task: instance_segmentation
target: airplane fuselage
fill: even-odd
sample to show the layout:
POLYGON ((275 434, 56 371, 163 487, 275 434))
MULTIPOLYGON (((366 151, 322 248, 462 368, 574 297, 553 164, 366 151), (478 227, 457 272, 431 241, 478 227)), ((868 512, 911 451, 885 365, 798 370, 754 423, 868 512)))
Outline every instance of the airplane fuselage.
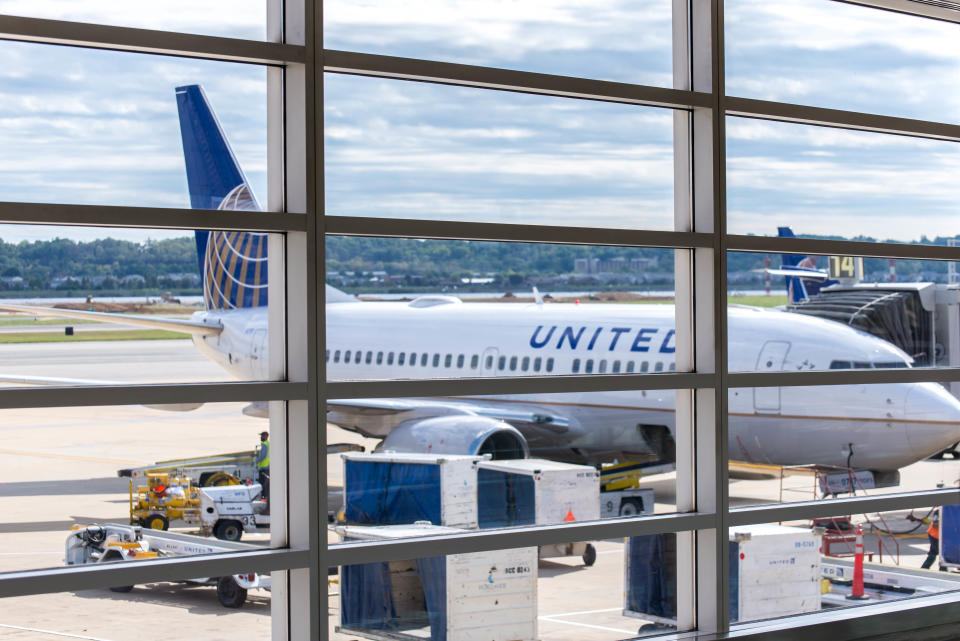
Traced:
MULTIPOLYGON (((425 297, 413 302, 340 302, 326 305, 328 380, 415 379, 498 376, 642 373, 670 372, 675 369, 674 309, 673 305, 468 303, 444 297, 425 297)), ((936 452, 960 437, 960 403, 937 384, 913 383, 785 388, 741 388, 729 390, 729 449, 731 458, 780 465, 812 463, 884 470, 896 469, 936 452)), ((675 438, 675 391, 653 391, 518 395, 445 399, 466 405, 479 403, 508 411, 545 412, 566 417, 570 424, 561 435, 550 425, 521 427, 534 455, 595 462, 664 455, 663 429, 675 438)), ((729 309, 729 366, 731 371, 775 371, 820 370, 842 367, 907 367, 910 359, 889 343, 837 323, 785 312, 748 308, 729 309)), ((219 336, 193 339, 201 350, 241 379, 266 379, 266 308, 197 313, 208 322, 218 318, 225 328, 219 336)), ((359 430, 372 437, 385 438, 392 426, 364 424, 359 430)))

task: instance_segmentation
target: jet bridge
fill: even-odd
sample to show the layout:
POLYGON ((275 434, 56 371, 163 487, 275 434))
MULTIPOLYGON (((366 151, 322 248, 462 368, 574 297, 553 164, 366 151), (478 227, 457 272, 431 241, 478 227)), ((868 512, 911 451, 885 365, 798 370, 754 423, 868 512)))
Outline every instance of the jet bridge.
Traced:
MULTIPOLYGON (((893 343, 912 357, 916 367, 933 366, 960 367, 960 284, 939 284, 928 282, 912 283, 892 283, 837 285, 826 288, 805 302, 787 306, 789 311, 818 317, 844 323, 893 343)), ((960 382, 946 384, 951 393, 960 398, 960 382)), ((859 366, 851 362, 850 367, 859 366)))

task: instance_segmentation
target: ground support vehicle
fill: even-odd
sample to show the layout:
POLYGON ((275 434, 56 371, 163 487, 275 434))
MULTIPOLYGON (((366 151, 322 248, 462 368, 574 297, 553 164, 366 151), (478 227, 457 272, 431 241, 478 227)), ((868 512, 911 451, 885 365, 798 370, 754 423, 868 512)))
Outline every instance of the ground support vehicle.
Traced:
POLYGON ((620 516, 629 516, 653 514, 654 508, 654 493, 652 489, 641 487, 642 478, 650 475, 670 472, 675 469, 674 463, 651 463, 625 462, 602 466, 600 473, 600 501, 601 511, 600 518, 610 518, 620 516))
POLYGON ((159 461, 149 465, 117 470, 118 476, 130 478, 134 480, 147 478, 160 473, 166 473, 173 477, 189 479, 194 486, 203 487, 224 485, 256 480, 256 451, 246 451, 199 457, 159 461))
MULTIPOLYGON (((135 480, 144 479, 156 473, 166 473, 173 477, 186 478, 196 487, 207 487, 252 482, 257 481, 256 450, 250 451, 227 453, 208 456, 166 460, 143 466, 121 469, 117 471, 118 476, 135 480)), ((363 451, 363 446, 348 444, 329 444, 327 450, 329 454, 355 451, 363 451)))
POLYGON ((269 532, 270 525, 269 502, 261 497, 262 488, 258 483, 242 485, 200 488, 199 493, 199 519, 201 533, 205 535, 213 534, 216 538, 227 541, 239 541, 244 532, 269 532))
MULTIPOLYGON (((176 556, 244 551, 258 549, 253 546, 234 542, 216 541, 185 534, 144 529, 136 525, 114 524, 96 524, 87 526, 75 525, 66 539, 65 548, 65 565, 75 565, 119 561, 152 559, 176 556)), ((199 577, 185 580, 184 583, 216 586, 218 599, 225 608, 240 608, 246 600, 248 590, 256 588, 271 589, 270 576, 253 573, 245 573, 218 577, 199 577)), ((113 592, 130 592, 134 586, 130 585, 110 588, 113 592)))
POLYGON ((189 478, 171 476, 166 473, 156 473, 148 476, 146 485, 138 486, 134 492, 133 480, 130 484, 130 522, 150 529, 167 530, 171 521, 180 520, 192 526, 200 522, 200 503, 201 489, 192 484, 189 478))

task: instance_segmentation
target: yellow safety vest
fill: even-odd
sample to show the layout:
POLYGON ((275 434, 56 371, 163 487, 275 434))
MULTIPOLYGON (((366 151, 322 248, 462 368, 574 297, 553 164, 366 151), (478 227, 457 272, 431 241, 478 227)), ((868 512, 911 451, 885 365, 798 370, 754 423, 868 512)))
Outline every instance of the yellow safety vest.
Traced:
POLYGON ((270 463, 270 451, 269 438, 261 443, 261 452, 265 447, 266 455, 262 460, 257 463, 257 469, 263 469, 269 467, 270 463))

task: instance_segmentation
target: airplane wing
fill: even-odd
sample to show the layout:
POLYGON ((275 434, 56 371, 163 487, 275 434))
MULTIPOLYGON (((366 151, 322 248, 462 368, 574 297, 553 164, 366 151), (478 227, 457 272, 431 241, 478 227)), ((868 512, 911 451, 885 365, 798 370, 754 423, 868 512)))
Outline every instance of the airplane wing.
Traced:
POLYGON ((827 272, 819 270, 780 268, 776 269, 768 268, 768 269, 753 270, 755 271, 764 272, 774 276, 796 277, 814 280, 828 280, 829 276, 827 272))
POLYGON ((4 303, 0 305, 0 310, 56 317, 96 321, 181 332, 197 336, 209 336, 218 335, 223 330, 220 325, 207 324, 199 321, 156 318, 147 316, 127 315, 112 313, 75 310, 4 303))
POLYGON ((533 440, 547 436, 564 440, 573 440, 582 434, 581 426, 563 415, 542 408, 533 403, 527 404, 512 404, 508 408, 494 400, 481 398, 471 399, 398 398, 386 399, 340 399, 327 401, 327 420, 341 427, 355 431, 369 437, 382 438, 398 425, 412 420, 457 415, 482 417, 502 421, 516 427, 524 436, 533 440))

